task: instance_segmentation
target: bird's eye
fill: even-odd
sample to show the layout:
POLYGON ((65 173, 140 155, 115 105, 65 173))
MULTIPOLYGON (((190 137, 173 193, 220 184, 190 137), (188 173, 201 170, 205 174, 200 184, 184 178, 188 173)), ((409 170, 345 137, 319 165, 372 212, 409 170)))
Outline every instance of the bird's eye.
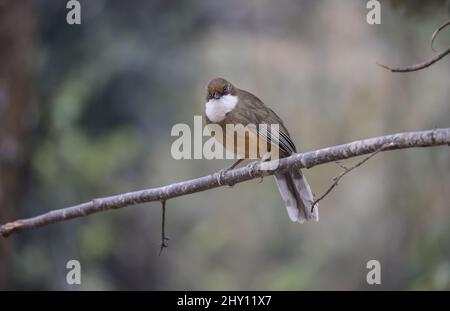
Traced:
POLYGON ((225 85, 223 89, 223 94, 228 94, 229 90, 229 86, 227 85, 225 85))

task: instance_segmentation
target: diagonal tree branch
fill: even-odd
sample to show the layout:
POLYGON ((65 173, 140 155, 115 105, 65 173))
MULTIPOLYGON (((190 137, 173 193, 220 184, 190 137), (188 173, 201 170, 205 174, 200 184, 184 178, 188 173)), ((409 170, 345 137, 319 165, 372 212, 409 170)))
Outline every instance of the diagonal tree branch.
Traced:
MULTIPOLYGON (((170 199, 227 185, 231 185, 273 174, 276 172, 261 170, 261 164, 258 164, 223 172, 220 185, 217 177, 219 173, 155 188, 148 189, 96 199, 91 201, 70 207, 52 211, 36 217, 18 220, 0 226, 0 232, 4 238, 13 233, 26 229, 41 227, 52 223, 59 222, 111 209, 117 209, 141 203, 156 201, 164 202, 170 199)), ((276 171, 283 171, 304 168, 310 168, 318 165, 382 151, 420 147, 429 147, 443 145, 450 145, 450 128, 443 128, 417 132, 408 132, 371 138, 340 145, 294 155, 280 160, 276 171)))

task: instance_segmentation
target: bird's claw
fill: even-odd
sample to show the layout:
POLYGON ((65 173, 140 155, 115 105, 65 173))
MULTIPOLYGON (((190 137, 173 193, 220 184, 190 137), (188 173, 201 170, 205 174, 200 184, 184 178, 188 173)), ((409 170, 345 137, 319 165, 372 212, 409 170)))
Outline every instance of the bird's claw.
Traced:
MULTIPOLYGON (((231 169, 222 169, 215 173, 217 182, 220 185, 218 186, 223 186, 224 184, 223 180, 224 176, 225 173, 231 169)), ((232 187, 235 185, 231 183, 230 182, 229 186, 232 187)))
POLYGON ((249 163, 247 167, 248 167, 249 171, 249 175, 253 178, 256 170, 256 166, 262 162, 260 161, 255 161, 250 163, 249 163))
POLYGON ((225 171, 226 170, 222 169, 220 170, 217 172, 216 172, 215 176, 218 184, 221 186, 222 186, 223 174, 224 176, 225 171))
MULTIPOLYGON (((258 165, 261 165, 261 163, 266 162, 270 160, 270 154, 265 154, 262 158, 256 161, 249 163, 247 167, 249 168, 249 173, 251 177, 255 177, 254 176, 256 170, 256 166, 258 165)), ((262 175, 261 174, 259 183, 262 183, 263 181, 264 176, 262 175)))

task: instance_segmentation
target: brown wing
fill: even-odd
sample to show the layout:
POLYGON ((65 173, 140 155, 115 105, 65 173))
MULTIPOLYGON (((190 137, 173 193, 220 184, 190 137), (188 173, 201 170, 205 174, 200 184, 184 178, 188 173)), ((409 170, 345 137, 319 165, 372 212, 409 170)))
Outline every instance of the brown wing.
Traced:
POLYGON ((273 143, 279 145, 280 149, 289 155, 296 152, 296 148, 295 145, 291 139, 288 131, 279 117, 274 111, 266 106, 259 98, 248 92, 242 90, 238 90, 237 93, 239 100, 240 109, 235 109, 230 116, 230 119, 237 119, 245 126, 249 124, 255 124, 258 130, 258 134, 269 143, 273 143), (272 124, 278 124, 280 130, 278 135, 273 136, 270 132, 270 125, 272 124), (261 124, 267 124, 269 126, 265 128, 258 126, 261 124))

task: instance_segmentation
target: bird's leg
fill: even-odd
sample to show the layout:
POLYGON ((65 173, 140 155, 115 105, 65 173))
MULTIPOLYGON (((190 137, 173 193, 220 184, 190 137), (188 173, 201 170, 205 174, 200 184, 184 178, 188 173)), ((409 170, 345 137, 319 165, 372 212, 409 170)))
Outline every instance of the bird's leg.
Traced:
POLYGON ((225 169, 225 170, 229 171, 227 170, 231 170, 235 168, 243 161, 245 160, 243 159, 239 159, 232 164, 232 165, 225 169))
MULTIPOLYGON (((220 185, 224 184, 222 182, 224 173, 228 171, 233 169, 239 165, 244 159, 239 159, 230 166, 226 168, 222 169, 218 171, 217 180, 219 185, 220 185)), ((230 186, 232 187, 233 185, 231 184, 230 186)))

